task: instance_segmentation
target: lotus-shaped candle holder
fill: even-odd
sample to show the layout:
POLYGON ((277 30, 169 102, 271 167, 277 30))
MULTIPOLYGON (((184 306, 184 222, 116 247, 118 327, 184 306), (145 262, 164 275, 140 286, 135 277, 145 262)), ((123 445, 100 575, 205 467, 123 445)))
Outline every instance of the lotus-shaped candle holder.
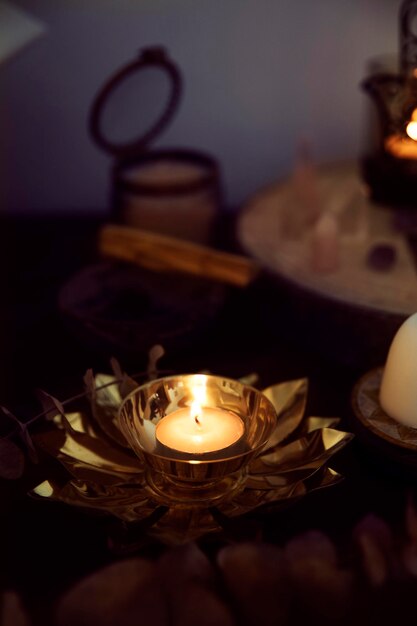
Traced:
POLYGON ((190 385, 194 375, 162 378, 139 387, 137 382, 125 376, 91 375, 87 378, 88 390, 79 403, 56 403, 49 413, 48 427, 31 437, 37 447, 57 459, 66 470, 67 481, 50 476, 32 490, 31 495, 109 514, 123 522, 124 527, 133 527, 169 544, 191 540, 207 533, 230 527, 231 520, 260 508, 285 505, 316 489, 333 485, 343 478, 327 464, 332 456, 348 443, 353 435, 336 429, 338 417, 305 417, 308 381, 304 379, 281 383, 260 391, 242 382, 215 376, 206 376, 209 405, 234 413, 244 423, 244 431, 236 446, 214 453, 214 457, 185 457, 154 449, 156 425, 174 410, 188 405, 190 385))

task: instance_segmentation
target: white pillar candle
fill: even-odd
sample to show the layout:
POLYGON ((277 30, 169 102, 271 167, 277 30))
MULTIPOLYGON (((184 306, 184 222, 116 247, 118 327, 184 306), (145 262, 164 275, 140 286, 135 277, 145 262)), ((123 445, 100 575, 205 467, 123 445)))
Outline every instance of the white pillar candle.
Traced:
POLYGON ((404 322, 394 337, 388 355, 381 383, 379 400, 382 408, 388 415, 404 425, 417 428, 417 312, 404 322))

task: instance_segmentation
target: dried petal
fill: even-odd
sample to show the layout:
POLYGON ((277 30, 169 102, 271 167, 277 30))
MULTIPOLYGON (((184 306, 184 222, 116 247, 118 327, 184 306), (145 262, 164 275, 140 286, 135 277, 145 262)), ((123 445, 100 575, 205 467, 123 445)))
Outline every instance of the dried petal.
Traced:
POLYGON ((226 588, 229 593, 239 619, 239 623, 249 626, 277 626, 287 623, 292 596, 292 588, 288 578, 288 568, 282 550, 272 545, 248 543, 224 548, 218 554, 218 563, 222 573, 226 588))
POLYGON ((159 562, 159 568, 162 584, 168 599, 171 626, 197 626, 232 626, 234 622, 231 611, 216 593, 215 584, 215 572, 208 560, 195 544, 189 544, 173 549, 163 555, 159 562))
POLYGON ((288 560, 291 578, 300 599, 308 612, 326 620, 345 617, 347 619, 352 593, 352 572, 339 568, 336 551, 332 543, 323 533, 316 531, 311 531, 290 541, 285 548, 285 554, 288 560))
POLYGON ((5 479, 12 480, 20 478, 23 474, 25 463, 24 455, 20 448, 10 440, 5 438, 6 439, 0 439, 0 478, 5 479))
POLYGON ((91 412, 96 422, 108 437, 113 440, 118 444, 126 448, 130 447, 119 428, 118 419, 118 412, 122 399, 118 386, 113 376, 99 374, 94 378, 88 371, 84 379, 88 386, 91 405, 91 412))
POLYGON ((20 599, 16 593, 12 591, 5 591, 0 597, 0 626, 29 626, 29 620, 27 615, 22 606, 20 599))
POLYGON ((95 625, 104 626, 138 626, 138 624, 152 624, 152 626, 166 626, 168 622, 165 602, 157 576, 157 569, 154 564, 143 559, 132 559, 113 564, 84 579, 65 594, 58 603, 56 614, 56 626, 91 626, 95 625))
POLYGON ((356 527, 354 531, 354 538, 359 548, 361 556, 363 570, 368 580, 373 587, 380 587, 387 581, 390 576, 395 576, 398 571, 397 557, 394 553, 392 535, 390 528, 384 521, 373 515, 367 515, 356 527))

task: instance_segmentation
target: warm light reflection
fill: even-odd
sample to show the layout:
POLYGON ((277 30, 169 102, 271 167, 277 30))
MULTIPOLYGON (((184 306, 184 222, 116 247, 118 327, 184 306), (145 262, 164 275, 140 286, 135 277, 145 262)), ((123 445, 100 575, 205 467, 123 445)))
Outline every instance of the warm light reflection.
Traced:
POLYGON ((410 138, 399 135, 391 135, 385 139, 384 146, 386 151, 395 157, 406 159, 417 159, 417 141, 410 138))
POLYGON ((207 393, 207 379, 205 375, 196 375, 194 384, 192 389, 193 399, 190 405, 190 412, 191 416, 195 421, 197 428, 201 426, 202 408, 208 404, 207 393))
POLYGON ((406 132, 407 136, 396 134, 391 135, 386 138, 384 144, 385 150, 395 157, 406 159, 417 159, 417 107, 412 111, 410 120, 406 127, 406 132))
POLYGON ((417 141, 417 109, 414 109, 411 116, 411 119, 406 128, 407 135, 413 140, 417 141))
POLYGON ((193 385, 191 391, 195 402, 202 406, 207 403, 207 376, 202 374, 196 375, 194 377, 193 385))

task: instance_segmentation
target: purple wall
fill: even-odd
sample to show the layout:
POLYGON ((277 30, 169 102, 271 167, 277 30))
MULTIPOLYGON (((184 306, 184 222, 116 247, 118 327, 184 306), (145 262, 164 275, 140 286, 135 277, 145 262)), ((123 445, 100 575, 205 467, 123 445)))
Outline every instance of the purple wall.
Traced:
POLYGON ((357 157, 360 148, 367 101, 358 88, 368 57, 397 50, 397 0, 185 0, 36 0, 18 0, 14 3, 42 19, 48 26, 47 34, 0 68, 0 207, 12 212, 86 210, 106 211, 109 159, 91 143, 85 125, 93 96, 106 77, 132 57, 140 47, 157 43, 165 45, 182 68, 185 80, 185 95, 179 114, 159 144, 201 147, 217 155, 223 165, 228 202, 236 206, 261 186, 289 173, 299 137, 309 137, 319 160, 357 157))

